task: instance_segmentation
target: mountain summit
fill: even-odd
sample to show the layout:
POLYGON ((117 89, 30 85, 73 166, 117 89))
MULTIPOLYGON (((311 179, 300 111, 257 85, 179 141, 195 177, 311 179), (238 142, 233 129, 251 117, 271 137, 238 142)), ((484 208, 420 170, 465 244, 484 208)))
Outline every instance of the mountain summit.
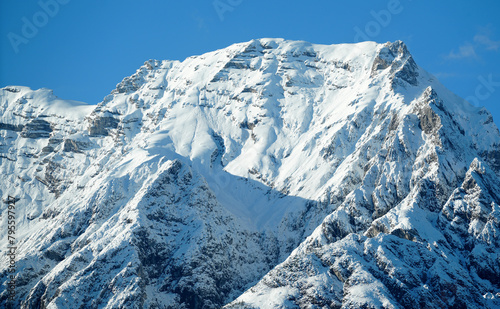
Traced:
POLYGON ((49 89, 32 90, 26 87, 11 86, 0 89, 0 124, 1 212, 0 251, 8 251, 8 196, 15 197, 16 213, 15 299, 10 302, 7 282, 11 275, 7 262, 0 265, 0 302, 19 308, 365 308, 500 308, 500 134, 488 110, 474 107, 445 88, 438 80, 418 66, 403 42, 324 45, 278 39, 258 39, 180 61, 149 60, 131 76, 126 78, 97 106, 56 98, 49 89))

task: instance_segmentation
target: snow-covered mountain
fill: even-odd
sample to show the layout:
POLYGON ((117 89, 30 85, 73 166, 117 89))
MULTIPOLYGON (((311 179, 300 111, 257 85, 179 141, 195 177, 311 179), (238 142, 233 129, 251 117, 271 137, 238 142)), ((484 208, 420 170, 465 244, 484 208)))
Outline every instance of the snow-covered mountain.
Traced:
MULTIPOLYGON (((50 90, 11 86, 0 89, 0 118, 1 210, 0 253, 7 251, 8 196, 16 197, 16 296, 14 308, 281 308, 500 308, 500 134, 487 110, 474 107, 449 91, 416 64, 403 42, 380 44, 371 42, 327 46, 279 39, 259 39, 181 61, 148 61, 96 106, 58 99, 50 90)), ((8 304, 8 263, 0 264, 0 303, 8 304)))

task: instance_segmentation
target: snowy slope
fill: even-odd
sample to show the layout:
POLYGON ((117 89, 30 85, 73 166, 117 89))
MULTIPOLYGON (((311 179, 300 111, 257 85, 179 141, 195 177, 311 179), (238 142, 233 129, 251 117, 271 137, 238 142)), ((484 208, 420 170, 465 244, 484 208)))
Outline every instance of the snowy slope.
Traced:
MULTIPOLYGON (((500 305, 499 215, 500 135, 487 110, 476 108, 448 91, 435 78, 419 68, 402 42, 379 44, 371 42, 327 46, 279 39, 263 39, 237 44, 180 62, 149 60, 95 107, 54 97, 49 90, 13 86, 0 89, 1 182, 2 199, 14 194, 18 199, 17 306, 28 308, 218 308, 226 304, 228 308, 460 308, 494 308, 500 305)), ((0 250, 6 250, 6 229, 0 231, 0 250)), ((7 204, 1 205, 1 221, 5 227, 7 204)), ((2 264, 0 274, 4 283, 8 269, 2 264)), ((7 295, 3 289, 0 300, 5 303, 7 295)))

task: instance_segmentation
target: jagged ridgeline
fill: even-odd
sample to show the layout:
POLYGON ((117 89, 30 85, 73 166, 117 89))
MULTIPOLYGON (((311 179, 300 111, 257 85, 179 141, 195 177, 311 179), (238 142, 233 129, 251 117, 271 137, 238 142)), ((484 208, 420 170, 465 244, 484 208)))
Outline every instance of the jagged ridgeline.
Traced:
POLYGON ((431 75, 418 66, 403 42, 321 45, 277 39, 259 39, 181 61, 147 61, 135 74, 124 79, 98 106, 59 99, 50 90, 11 86, 0 89, 0 115, 1 213, 0 250, 7 251, 8 196, 16 198, 15 300, 10 301, 7 282, 11 275, 8 263, 0 263, 0 303, 17 308, 358 308, 500 308, 500 135, 488 110, 472 106, 446 89, 431 75))

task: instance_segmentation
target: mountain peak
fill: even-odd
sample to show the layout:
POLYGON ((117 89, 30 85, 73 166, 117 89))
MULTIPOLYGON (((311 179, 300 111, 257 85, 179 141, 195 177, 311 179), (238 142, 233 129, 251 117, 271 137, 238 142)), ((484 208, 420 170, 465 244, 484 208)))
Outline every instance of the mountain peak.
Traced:
POLYGON ((418 71, 418 67, 414 61, 405 44, 401 41, 397 41, 393 43, 389 42, 383 45, 379 50, 372 67, 372 76, 376 75, 378 71, 390 70, 391 78, 395 87, 397 85, 405 87, 405 82, 413 86, 417 86, 419 73, 418 71))
MULTIPOLYGON (((66 307, 70 298, 72 307, 215 308, 326 307, 351 308, 374 307, 441 308, 445 307, 498 308, 499 279, 498 261, 500 186, 500 134, 487 111, 472 106, 449 91, 415 63, 404 42, 323 45, 265 37, 178 61, 148 60, 96 106, 58 99, 49 91, 10 86, 0 90, 0 159, 2 200, 15 195, 20 236, 15 307, 66 307)), ((8 269, 0 264, 0 279, 7 283, 8 269)), ((0 239, 6 243, 7 229, 0 230, 0 239)), ((6 288, 0 292, 0 301, 7 300, 6 288)), ((2 215, 0 223, 7 225, 7 216, 2 215)))

